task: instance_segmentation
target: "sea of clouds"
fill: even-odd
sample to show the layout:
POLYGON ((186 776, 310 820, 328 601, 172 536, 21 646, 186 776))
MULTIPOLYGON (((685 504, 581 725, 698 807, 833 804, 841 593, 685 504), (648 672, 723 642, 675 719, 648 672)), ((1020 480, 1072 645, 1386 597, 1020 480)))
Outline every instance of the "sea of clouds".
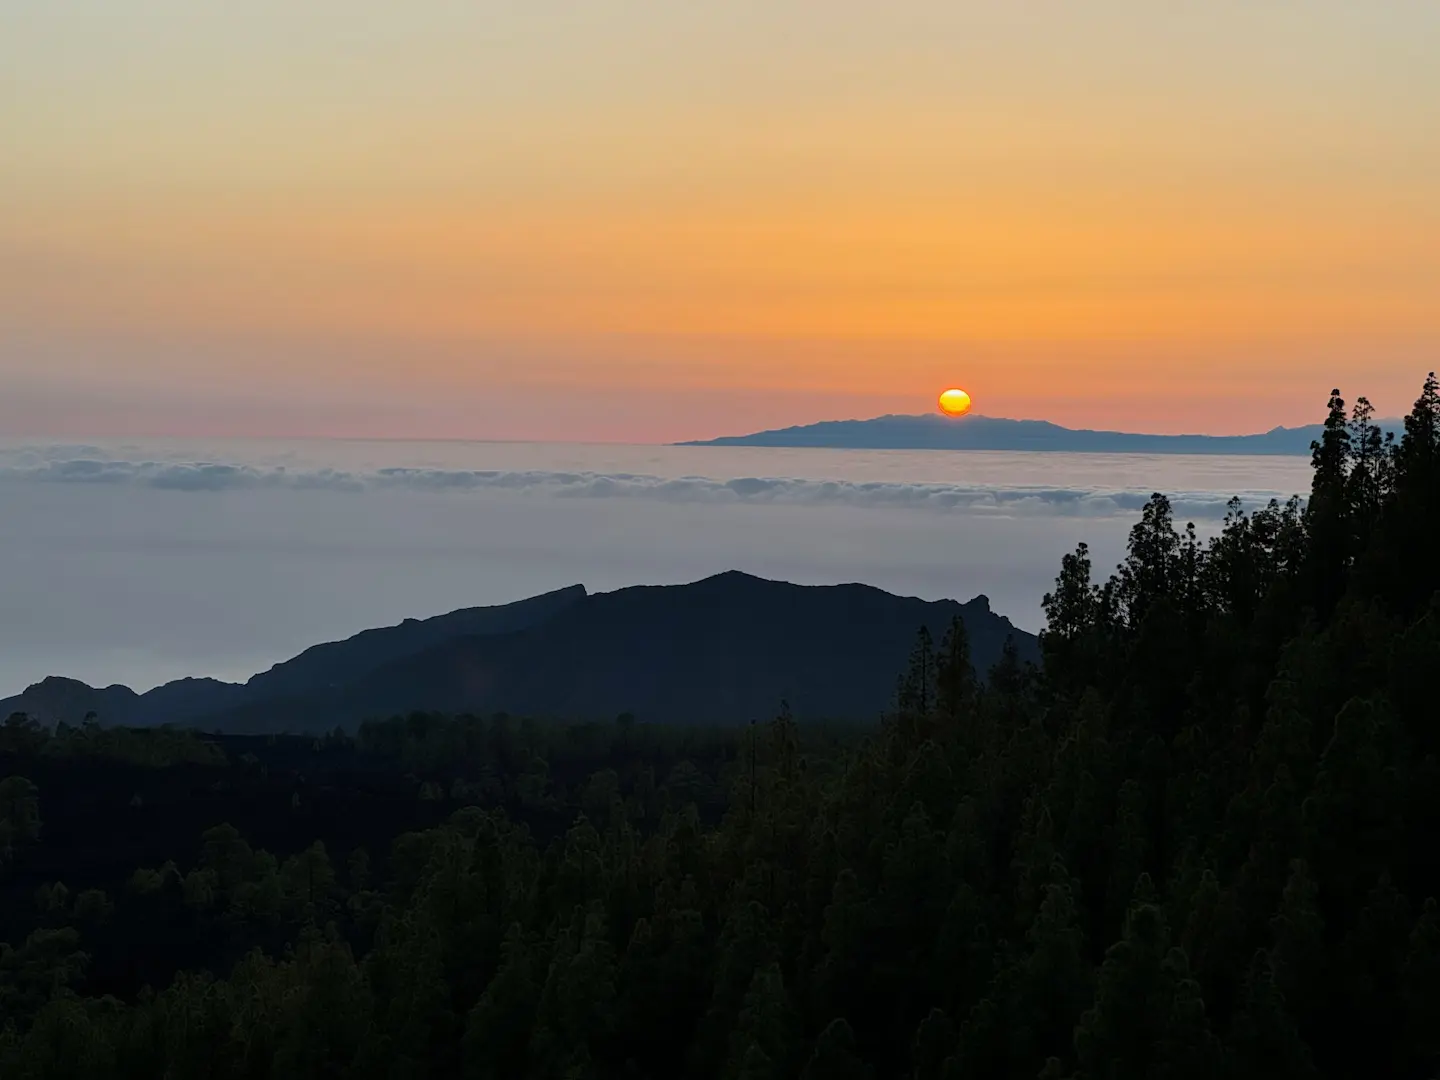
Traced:
POLYGON ((1048 458, 954 465, 954 459, 879 456, 677 455, 664 448, 625 451, 470 448, 402 453, 380 446, 357 465, 340 455, 181 447, 0 445, 0 673, 0 696, 53 673, 141 689, 189 674, 241 679, 322 640, 466 606, 501 603, 580 582, 593 590, 692 581, 730 568, 811 585, 861 581, 907 596, 970 598, 980 593, 1023 629, 1041 628, 1041 602, 1064 554, 1086 540, 1102 572, 1118 561, 1137 513, 1156 486, 1170 493, 1180 521, 1194 520, 1202 533, 1218 528, 1233 493, 1249 507, 1285 495, 1295 478, 1284 473, 1266 490, 1269 464, 1160 462, 1157 471, 1048 458), (935 479, 938 463, 974 479, 935 479))
MULTIPOLYGON (((358 493, 395 491, 453 493, 507 491, 561 498, 625 498, 679 503, 829 506, 983 514, 1092 516, 1135 515, 1153 493, 1144 488, 979 484, 943 482, 855 481, 778 476, 711 477, 691 476, 672 477, 622 472, 385 467, 361 471, 327 467, 310 469, 211 461, 117 460, 92 447, 44 447, 13 451, 0 457, 0 482, 127 486, 157 490, 200 492, 284 490, 358 493)), ((1223 520, 1233 496, 1248 510, 1288 495, 1276 490, 1167 491, 1178 518, 1223 520)))

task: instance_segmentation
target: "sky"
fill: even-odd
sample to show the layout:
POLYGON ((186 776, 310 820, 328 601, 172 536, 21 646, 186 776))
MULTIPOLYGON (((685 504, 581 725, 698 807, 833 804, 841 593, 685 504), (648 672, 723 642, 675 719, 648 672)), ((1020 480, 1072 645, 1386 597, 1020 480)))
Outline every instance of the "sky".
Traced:
POLYGON ((929 410, 944 386, 968 388, 980 413, 1131 430, 1237 433, 1320 419, 1330 386, 1370 396, 1383 416, 1404 412, 1440 348, 1440 6, 1432 0, 1109 0, 991 3, 974 0, 740 0, 711 4, 624 0, 206 2, 202 0, 0 0, 0 434, 69 437, 112 435, 316 435, 647 442, 711 436, 816 420, 929 410))

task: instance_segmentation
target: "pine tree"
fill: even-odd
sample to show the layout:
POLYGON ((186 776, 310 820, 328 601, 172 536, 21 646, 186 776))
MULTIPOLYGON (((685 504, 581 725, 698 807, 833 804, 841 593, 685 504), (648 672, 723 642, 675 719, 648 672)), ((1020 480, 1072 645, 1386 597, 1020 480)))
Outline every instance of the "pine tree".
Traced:
POLYGON ((957 1034, 953 1023, 942 1009, 934 1008, 921 1023, 912 1042, 911 1052, 913 1069, 912 1080, 941 1080, 945 1063, 955 1049, 957 1034))
POLYGON ((1350 441, 1352 449, 1353 465, 1348 479, 1349 489, 1347 501, 1355 520, 1358 544, 1363 547, 1376 527, 1383 502, 1389 493, 1390 483, 1391 450, 1390 441, 1374 421, 1374 409, 1368 399, 1362 396, 1355 402, 1350 423, 1350 441))
MULTIPOLYGON (((1350 989, 1351 1003, 1345 1014, 1361 1029, 1373 1034, 1375 1042, 1362 1053, 1355 1048, 1349 1061, 1349 1070, 1372 1068, 1381 1075, 1399 1075, 1408 1063, 1404 1045, 1407 1032, 1404 975, 1413 934, 1408 902, 1386 873, 1370 892, 1359 918, 1339 951, 1344 974, 1335 980, 1350 989)), ((1346 1060, 1344 1056, 1337 1056, 1337 1066, 1346 1060)))
POLYGON ((1312 442, 1312 501, 1318 497, 1337 509, 1343 505, 1343 495, 1352 457, 1351 427, 1347 419, 1345 402, 1338 389, 1332 389, 1328 405, 1328 411, 1320 439, 1312 442))
POLYGON ((910 723, 923 722, 930 714, 935 705, 937 668, 933 639, 928 627, 922 625, 917 632, 906 670, 900 681, 897 696, 897 708, 902 717, 908 719, 910 723))
POLYGON ((1172 948, 1166 958, 1165 969, 1173 985, 1172 997, 1164 1031, 1159 1046, 1160 1074, 1170 1080, 1217 1080, 1226 1075, 1222 1044, 1213 1034, 1199 982, 1191 976, 1186 954, 1181 948, 1172 948))
POLYGON ((781 1067, 769 1057, 759 1043, 752 1042, 747 1045, 741 1060, 732 1071, 727 1071, 726 1075, 734 1080, 781 1080, 785 1075, 781 1067))
POLYGON ((1096 1080, 1145 1080, 1161 1064, 1160 1041, 1166 1028, 1174 996, 1173 978, 1165 963, 1169 951, 1167 927, 1160 909, 1151 903, 1136 903, 1128 915, 1122 940, 1109 948, 1098 975, 1093 1006, 1084 1012, 1075 1030, 1075 1046, 1081 1069, 1079 1076, 1096 1080))
POLYGON ((522 927, 516 923, 509 929, 502 948, 502 961, 499 970, 467 1017, 462 1047, 462 1058, 466 1080, 496 1080, 525 1075, 528 1068, 528 1037, 534 1018, 540 991, 522 927))
POLYGON ((1092 564, 1088 546, 1081 542, 1073 553, 1065 555, 1053 591, 1043 594, 1042 603, 1047 625, 1040 635, 1046 679, 1055 689, 1076 694, 1103 674, 1096 670, 1101 644, 1094 639, 1103 629, 1108 612, 1105 595, 1092 579, 1092 564))
POLYGON ((1253 957, 1227 1041, 1227 1051, 1230 1073, 1237 1080, 1317 1080, 1318 1074, 1309 1048, 1300 1036, 1277 982, 1270 956, 1262 949, 1253 957))
POLYGON ((1344 402, 1337 389, 1331 392, 1329 410, 1320 439, 1312 443, 1312 489, 1304 517, 1312 540, 1308 567, 1312 602, 1322 615, 1328 615, 1340 598, 1344 585, 1345 574, 1353 557, 1353 523, 1348 496, 1349 477, 1353 451, 1344 402))
POLYGON ((40 823, 38 790, 32 782, 23 776, 10 776, 0 781, 0 868, 12 858, 16 849, 22 845, 34 842, 40 836, 40 823))
POLYGON ((787 700, 782 700, 780 709, 772 723, 770 732, 771 752, 779 778, 785 786, 793 785, 799 778, 800 772, 799 749, 799 729, 787 700))
POLYGON ((1018 648, 1013 635, 1007 634, 998 661, 992 666, 987 679, 988 689, 996 695, 1012 701, 1019 696, 1025 686, 1026 672, 1020 661, 1018 648))
POLYGON ((725 1080, 735 1080, 750 1076, 755 1070, 771 1069, 769 1074, 777 1077, 785 1075, 791 1056, 795 1024, 779 966, 773 963, 755 971, 730 1038, 729 1064, 723 1074, 725 1080))
POLYGON ((1132 528, 1128 542, 1126 559, 1121 563, 1117 576, 1119 598, 1127 626, 1132 630, 1138 629, 1154 604, 1171 595, 1177 583, 1182 542, 1174 527, 1172 507, 1169 498, 1160 493, 1154 493, 1142 509, 1141 521, 1132 528))
POLYGON ((561 1075, 588 1062, 594 1046, 608 1038, 613 1023, 616 970, 614 951, 607 938, 602 917, 596 912, 587 914, 577 907, 570 923, 557 941, 544 987, 540 995, 530 1052, 537 1067, 549 1075, 561 1075))
POLYGON ((1018 1031, 1024 1032, 1027 1046, 1016 1046, 1015 1056, 1025 1053, 1038 1066, 1047 1055, 1068 1052, 1076 1024, 1093 995, 1093 972, 1085 957, 1084 935, 1069 878, 1058 858, 1052 870, 1052 880, 1045 890, 1045 898, 1026 935, 1027 954, 1017 970, 1013 1011, 1018 1031))
POLYGON ((801 1075, 801 1080, 872 1080, 874 1073, 870 1067, 862 1062, 856 1053, 854 1032, 849 1023, 842 1018, 836 1018, 823 1030, 817 1040, 812 1054, 801 1075))
POLYGON ((1323 984, 1321 964, 1325 955, 1324 922, 1318 907, 1318 888, 1304 859, 1292 860, 1290 877, 1284 889, 1280 911, 1270 921, 1272 945, 1269 955, 1269 966, 1276 986, 1287 1002, 1292 1014, 1302 1021, 1317 1004, 1316 995, 1323 984))
POLYGON ((977 691, 975 671, 972 665, 968 632, 962 618, 956 615, 942 642, 937 665, 937 710, 951 728, 966 718, 973 707, 977 691))
POLYGON ((1069 641, 1077 637, 1092 626, 1095 615, 1095 599, 1088 545, 1080 543, 1074 553, 1063 556, 1061 569, 1054 592, 1044 594, 1042 604, 1046 617, 1046 627, 1041 637, 1053 641, 1069 641))
POLYGON ((1402 976, 1402 988, 1406 1021, 1413 1058, 1413 1075, 1433 1076, 1440 1070, 1440 985, 1440 910, 1433 896, 1425 901, 1422 912, 1411 933, 1402 976))
POLYGON ((373 1006, 369 990, 349 948, 343 942, 325 941, 316 933, 314 942, 302 952, 303 961, 288 964, 285 974, 298 985, 292 990, 287 1018, 274 1053, 273 1068, 278 1075, 307 1076, 346 1076, 364 1041, 373 1006))
POLYGON ((1386 529, 1387 592, 1392 604, 1406 615, 1422 610, 1440 586, 1440 571, 1433 556, 1440 529, 1440 382, 1433 371, 1426 377, 1421 394, 1404 420, 1404 431, 1393 456, 1395 498, 1386 529))
POLYGON ((758 901, 751 900, 734 906, 724 924, 716 944, 710 1003, 698 1028, 691 1050, 691 1071, 700 1076, 726 1058, 729 1038, 756 972, 767 965, 775 955, 776 947, 765 909, 758 901))
POLYGON ((1440 382, 1433 371, 1427 374, 1420 394, 1404 421, 1404 430, 1398 450, 1396 465, 1400 475, 1396 478, 1407 485, 1416 485, 1435 481, 1435 469, 1440 468, 1440 382))
POLYGON ((821 937, 824 953, 813 974, 812 988, 814 1012, 819 1015, 864 1015, 872 1000, 874 959, 879 946, 876 938, 877 908, 852 869, 846 868, 837 873, 830 902, 824 910, 821 937))
POLYGON ((1345 704, 1335 717, 1332 737, 1322 753, 1311 794, 1304 804, 1305 824, 1314 844, 1312 861, 1322 894, 1327 895, 1342 911, 1354 912, 1361 906, 1362 890, 1376 880, 1396 855, 1390 848, 1395 837, 1400 794, 1395 770, 1388 760, 1394 752, 1389 711, 1382 705, 1355 697, 1345 704))

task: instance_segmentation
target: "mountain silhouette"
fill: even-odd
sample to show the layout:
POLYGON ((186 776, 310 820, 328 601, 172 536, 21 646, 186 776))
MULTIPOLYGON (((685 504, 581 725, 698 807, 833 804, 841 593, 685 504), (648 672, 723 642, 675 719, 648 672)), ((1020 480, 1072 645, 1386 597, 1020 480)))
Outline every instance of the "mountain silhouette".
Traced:
POLYGON ((22 694, 0 701, 0 716, 7 717, 19 711, 45 723, 60 721, 79 723, 92 713, 117 722, 119 717, 128 717, 141 697, 131 688, 121 685, 97 688, 71 678, 51 676, 27 688, 22 694))
MULTIPOLYGON (((574 719, 610 719, 626 711, 647 722, 726 724, 771 716, 785 698, 800 718, 872 719, 889 705, 919 627, 925 625, 938 642, 957 614, 967 626, 976 669, 983 674, 997 661, 1007 638, 1013 638, 1022 659, 1038 659, 1038 641, 990 610, 988 599, 930 601, 896 596, 866 585, 801 586, 731 571, 682 586, 641 586, 592 595, 578 587, 505 607, 477 609, 376 631, 310 650, 241 685, 220 683, 188 699, 170 683, 124 705, 115 687, 91 692, 121 706, 120 716, 100 714, 106 722, 138 724, 170 723, 236 733, 313 732, 353 726, 365 718, 422 710, 519 714, 574 719), (149 708, 153 703, 185 701, 185 708, 149 708)), ((70 683, 67 715, 46 714, 38 707, 47 681, 0 705, 0 713, 25 710, 43 720, 75 720, 81 697, 70 683)))
POLYGON ((361 674, 455 638, 480 634, 501 634, 518 630, 547 618, 587 595, 583 586, 576 585, 509 604, 463 609, 425 620, 408 619, 398 625, 367 630, 346 640, 316 645, 241 684, 206 678, 174 680, 140 695, 124 685, 96 689, 74 679, 51 677, 0 703, 0 718, 21 711, 40 721, 78 723, 91 711, 106 723, 149 726, 193 723, 197 718, 291 694, 309 693, 353 680, 361 674))
POLYGON ((424 620, 410 619, 396 626, 366 630, 346 640, 314 646, 293 658, 252 677, 245 685, 251 696, 271 697, 309 691, 315 688, 341 684, 354 679, 356 673, 386 665, 457 638, 513 632, 541 622, 586 597, 584 585, 576 585, 505 605, 465 609, 424 620))
MULTIPOLYGON (((1005 419, 972 414, 959 419, 934 415, 890 415, 864 420, 832 421, 678 444, 696 446, 816 447, 864 449, 931 449, 1115 453, 1237 454, 1310 456, 1312 441, 1320 438, 1324 426, 1318 424, 1293 428, 1277 427, 1263 433, 1237 436, 1147 434, 1068 428, 1047 421, 1005 419)), ((1402 427, 1399 420, 1378 421, 1382 429, 1397 431, 1402 427)))

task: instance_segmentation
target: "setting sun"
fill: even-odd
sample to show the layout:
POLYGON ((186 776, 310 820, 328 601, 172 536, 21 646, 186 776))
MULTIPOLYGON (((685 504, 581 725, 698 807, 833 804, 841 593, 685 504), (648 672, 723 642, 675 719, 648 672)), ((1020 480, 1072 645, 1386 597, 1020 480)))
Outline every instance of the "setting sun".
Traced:
POLYGON ((966 391, 956 388, 952 388, 941 393, 938 402, 940 410, 948 416, 961 416, 970 411, 972 404, 971 397, 966 391))

